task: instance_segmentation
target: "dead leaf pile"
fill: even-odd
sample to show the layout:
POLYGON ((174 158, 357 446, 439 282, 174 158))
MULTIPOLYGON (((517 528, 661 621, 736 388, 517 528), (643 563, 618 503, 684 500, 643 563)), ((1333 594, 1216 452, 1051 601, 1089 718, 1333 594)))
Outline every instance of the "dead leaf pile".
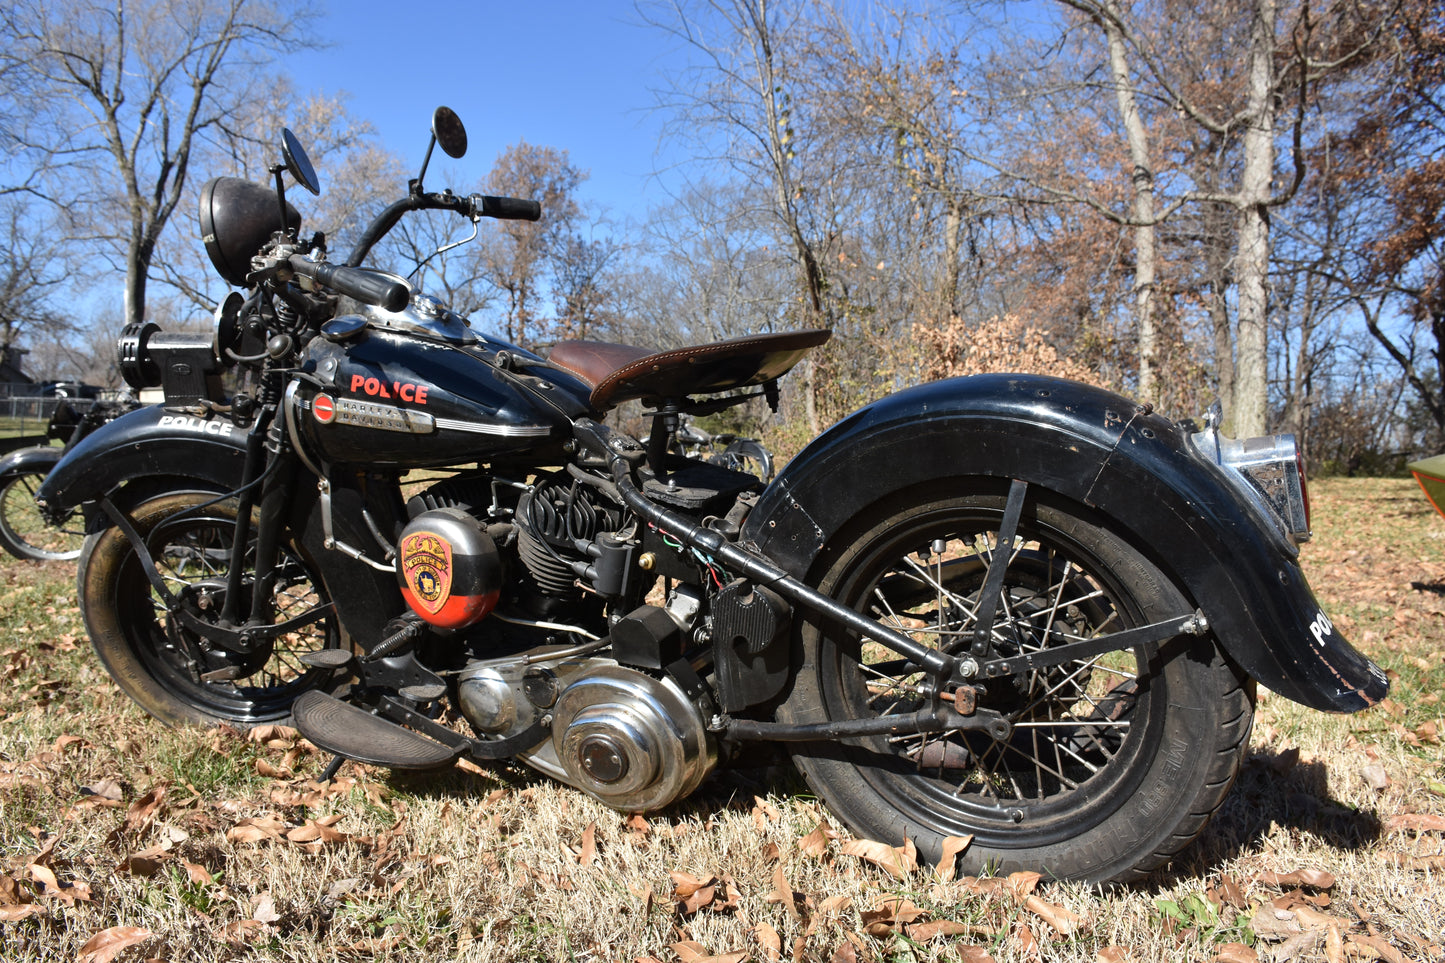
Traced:
POLYGON ((684 872, 670 872, 674 887, 672 899, 680 916, 690 917, 704 910, 714 913, 730 913, 736 911, 741 901, 741 895, 734 881, 729 876, 701 878, 684 872))
POLYGON ((38 853, 18 861, 6 875, 0 875, 0 921, 13 921, 46 911, 47 904, 54 902, 73 907, 77 901, 90 901, 92 897, 89 885, 83 881, 71 879, 61 880, 55 866, 55 849, 60 837, 52 834, 44 842, 38 853))
MULTIPOLYGON (((1254 882, 1270 888, 1287 888, 1285 892, 1259 905, 1250 919, 1250 927, 1259 940, 1276 945, 1268 955, 1271 960, 1293 960, 1322 952, 1328 963, 1344 963, 1348 960, 1383 960, 1387 963, 1407 963, 1409 957, 1397 945, 1409 946, 1412 953, 1424 951, 1427 959, 1439 959, 1444 948, 1430 945, 1425 941, 1399 930, 1382 931, 1369 916, 1352 903, 1347 916, 1336 911, 1329 892, 1337 884, 1333 874, 1317 869, 1304 869, 1285 873, 1265 872, 1255 877, 1254 882)), ((1245 963, 1253 963, 1259 958, 1257 953, 1242 947, 1235 957, 1245 963)))

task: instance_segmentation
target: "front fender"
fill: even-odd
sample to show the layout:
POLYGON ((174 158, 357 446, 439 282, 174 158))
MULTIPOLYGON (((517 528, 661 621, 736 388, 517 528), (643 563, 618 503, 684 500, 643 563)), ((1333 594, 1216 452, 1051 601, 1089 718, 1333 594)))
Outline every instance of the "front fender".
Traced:
POLYGON ((1233 486, 1223 470, 1200 454, 1182 428, 1119 395, 1062 379, 1025 375, 987 375, 937 382, 900 392, 860 410, 810 443, 763 493, 742 530, 743 541, 799 578, 807 578, 824 546, 851 520, 880 500, 917 485, 966 476, 1017 479, 1057 492, 1098 512, 1176 582, 1203 611, 1222 646, 1245 671, 1277 693, 1321 711, 1356 711, 1377 702, 1389 689, 1384 672, 1350 646, 1325 615, 1309 587, 1292 546, 1233 486))
POLYGON ((94 501, 129 482, 146 477, 177 477, 209 482, 226 491, 240 486, 245 462, 246 432, 222 417, 204 418, 172 412, 159 405, 137 409, 102 425, 70 449, 51 470, 35 499, 52 516, 63 515, 84 503, 94 501))
MULTIPOLYGON (((248 433, 224 418, 201 418, 152 406, 132 411, 98 428, 75 445, 50 472, 35 498, 47 513, 62 514, 112 493, 128 484, 154 479, 170 483, 176 480, 203 482, 223 492, 242 486, 248 433)), ((403 609, 395 577, 327 548, 315 484, 298 486, 290 505, 289 528, 316 563, 346 630, 369 645, 380 639, 384 623, 403 609)), ((368 498, 354 478, 337 478, 333 494, 335 537, 353 544, 371 544, 372 535, 359 522, 368 498)), ((388 518, 384 497, 375 495, 379 504, 371 508, 378 517, 388 518)))

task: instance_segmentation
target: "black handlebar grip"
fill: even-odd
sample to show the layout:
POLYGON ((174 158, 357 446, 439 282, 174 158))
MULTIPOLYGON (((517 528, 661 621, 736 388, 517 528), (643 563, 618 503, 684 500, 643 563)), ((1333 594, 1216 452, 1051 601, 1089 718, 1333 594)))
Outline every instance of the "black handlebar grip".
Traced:
POLYGON ((481 216, 499 219, 509 219, 533 221, 539 220, 541 215, 541 204, 537 201, 506 197, 481 195, 473 195, 475 213, 481 216))
POLYGON ((404 282, 363 269, 315 262, 297 258, 291 261, 298 274, 309 276, 338 292, 362 302, 378 306, 390 311, 400 311, 410 302, 410 290, 404 282))

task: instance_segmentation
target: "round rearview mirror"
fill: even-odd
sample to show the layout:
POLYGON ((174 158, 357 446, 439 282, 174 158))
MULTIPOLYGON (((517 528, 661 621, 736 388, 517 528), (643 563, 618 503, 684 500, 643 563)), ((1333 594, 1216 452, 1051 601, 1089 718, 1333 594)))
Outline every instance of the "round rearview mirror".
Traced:
POLYGON ((432 132, 437 142, 448 156, 458 159, 465 155, 467 148, 467 136, 464 125, 457 114, 450 107, 440 106, 434 112, 432 124, 432 132))
POLYGON ((282 137, 282 153, 287 168, 293 175, 299 184, 313 194, 319 196, 320 188, 318 177, 300 141, 289 128, 283 128, 282 137))

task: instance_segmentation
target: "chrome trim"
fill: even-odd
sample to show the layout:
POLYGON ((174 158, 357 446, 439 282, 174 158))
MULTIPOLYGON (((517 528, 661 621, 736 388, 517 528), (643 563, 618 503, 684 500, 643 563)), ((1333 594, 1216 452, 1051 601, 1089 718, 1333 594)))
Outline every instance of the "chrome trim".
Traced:
POLYGON ((1281 434, 1237 440, 1221 435, 1218 430, 1219 419, 1215 407, 1211 406, 1205 429, 1190 436, 1195 448, 1208 459, 1223 468, 1236 489, 1278 529, 1292 549, 1312 538, 1307 515, 1304 485, 1297 458, 1298 448, 1293 434, 1281 434))
POLYGON ((517 426, 493 425, 448 418, 437 417, 433 420, 438 428, 474 433, 506 437, 544 437, 551 434, 552 430, 549 426, 517 426))
MULTIPOLYGON (((481 340, 478 334, 469 327, 465 318, 450 309, 435 297, 413 291, 410 303, 399 311, 393 312, 369 305, 362 306, 361 311, 371 324, 383 328, 426 335, 453 344, 475 344, 481 340)), ((411 288, 410 282, 391 274, 377 272, 388 278, 401 281, 411 288)))

